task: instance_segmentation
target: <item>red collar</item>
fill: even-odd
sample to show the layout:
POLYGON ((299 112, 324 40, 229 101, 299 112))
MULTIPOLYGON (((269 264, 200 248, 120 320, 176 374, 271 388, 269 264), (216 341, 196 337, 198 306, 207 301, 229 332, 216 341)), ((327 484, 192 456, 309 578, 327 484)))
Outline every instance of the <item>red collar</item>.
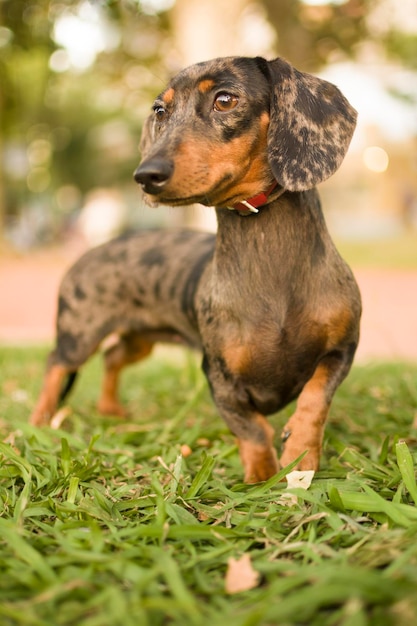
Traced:
POLYGON ((268 202, 269 197, 278 184, 275 180, 271 187, 266 191, 258 194, 246 200, 241 201, 227 208, 238 211, 241 215, 242 214, 258 213, 258 208, 262 206, 268 202))

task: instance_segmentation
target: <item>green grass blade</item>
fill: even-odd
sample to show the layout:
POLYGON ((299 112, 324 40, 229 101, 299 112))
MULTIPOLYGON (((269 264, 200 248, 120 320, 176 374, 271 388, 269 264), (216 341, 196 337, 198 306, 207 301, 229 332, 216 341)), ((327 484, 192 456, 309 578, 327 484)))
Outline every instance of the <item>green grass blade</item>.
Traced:
POLYGON ((395 445, 398 466, 400 470, 403 481, 415 504, 417 505, 417 485, 415 475, 414 465, 412 457, 406 442, 399 442, 395 445))
POLYGON ((71 477, 68 490, 67 498, 67 502, 74 505, 77 494, 79 483, 79 478, 77 477, 71 477))
MULTIPOLYGON (((300 459, 267 481, 256 485, 243 484, 238 450, 212 404, 196 360, 195 372, 186 370, 173 359, 169 365, 156 354, 140 365, 125 369, 120 392, 132 414, 128 420, 101 417, 94 408, 102 375, 102 361, 94 356, 83 368, 71 400, 72 411, 61 430, 39 429, 26 423, 30 407, 16 401, 15 389, 27 389, 32 406, 36 394, 27 388, 37 371, 40 385, 46 349, 0 348, 0 532, 0 623, 23 626, 120 626, 204 626, 268 626, 278 624, 307 624, 311 626, 386 626, 412 623, 417 611, 417 582, 416 557, 417 515, 414 449, 395 444, 410 433, 410 416, 415 413, 417 364, 378 364, 354 367, 334 399, 320 470, 308 490, 293 489, 298 502, 284 507, 279 498, 287 483, 282 480, 300 459), (262 578, 259 587, 226 597, 224 581, 229 558, 247 554, 262 578), (192 454, 180 457, 181 444, 189 445, 192 454)), ((277 432, 291 413, 292 406, 270 420, 277 432)))
POLYGON ((183 466, 183 457, 181 454, 177 456, 172 474, 172 479, 171 483, 170 490, 171 495, 175 495, 177 492, 183 466))
POLYGON ((197 600, 190 592, 185 585, 180 569, 175 561, 167 552, 160 550, 158 556, 158 563, 161 569, 161 571, 171 592, 179 603, 182 609, 184 609, 191 619, 193 623, 197 623, 197 619, 199 614, 197 600))
POLYGON ((62 437, 61 440, 61 459, 62 469, 65 476, 69 475, 71 468, 71 453, 67 438, 62 437))
POLYGON ((206 454, 201 467, 195 476, 191 484, 184 497, 186 500, 191 499, 197 496, 197 495, 207 482, 211 476, 212 472, 215 462, 214 458, 206 454))
MULTIPOLYGON (((263 483, 258 484, 249 487, 252 496, 258 496, 264 494, 281 482, 282 482, 286 475, 290 473, 306 455, 308 451, 304 451, 299 457, 289 464, 280 470, 274 475, 263 483)), ((287 485, 283 483, 283 489, 287 485)))
POLYGON ((17 528, 5 520, 0 518, 0 532, 1 536, 11 548, 15 554, 17 558, 29 565, 40 577, 44 582, 49 583, 53 582, 55 578, 54 572, 40 552, 33 548, 31 544, 19 534, 17 528))
POLYGON ((417 521, 417 510, 407 505, 394 503, 386 500, 374 491, 365 485, 362 485, 365 493, 357 492, 353 492, 337 491, 344 508, 348 510, 353 510, 365 513, 383 513, 395 523, 406 528, 417 521))
POLYGON ((31 482, 26 482, 24 486, 16 503, 14 513, 14 520, 19 524, 30 501, 31 487, 31 482))
POLYGON ((32 474, 32 469, 30 464, 23 458, 16 453, 11 446, 0 442, 0 453, 19 470, 19 474, 20 473, 25 482, 30 482, 32 474))

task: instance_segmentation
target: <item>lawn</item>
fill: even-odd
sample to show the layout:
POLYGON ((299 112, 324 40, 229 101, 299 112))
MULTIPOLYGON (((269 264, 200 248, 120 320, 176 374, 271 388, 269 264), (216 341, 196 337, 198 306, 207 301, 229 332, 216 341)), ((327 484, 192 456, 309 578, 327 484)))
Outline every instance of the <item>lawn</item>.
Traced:
POLYGON ((349 264, 354 267, 367 268, 371 268, 381 270, 392 270, 413 271, 417 270, 417 231, 404 232, 397 236, 372 240, 354 240, 338 239, 337 246, 339 251, 349 264))
MULTIPOLYGON (((68 402, 70 408, 60 430, 36 429, 26 422, 40 385, 46 349, 4 348, 0 350, 0 600, 0 624, 42 626, 146 626, 173 625, 248 626, 299 625, 318 626, 411 625, 417 620, 417 488, 415 479, 417 408, 417 365, 395 364, 356 366, 336 396, 326 434, 322 467, 308 490, 297 489, 295 503, 282 498, 286 485, 283 473, 263 484, 244 486, 235 442, 213 407, 196 358, 186 352, 164 351, 125 372, 122 396, 133 417, 125 420, 100 417, 95 408, 102 363, 97 356, 84 369, 68 402), (237 570, 243 586, 251 587, 233 594, 225 582, 231 571, 231 559, 241 560, 237 570)), ((270 418, 278 433, 289 411, 270 418)))

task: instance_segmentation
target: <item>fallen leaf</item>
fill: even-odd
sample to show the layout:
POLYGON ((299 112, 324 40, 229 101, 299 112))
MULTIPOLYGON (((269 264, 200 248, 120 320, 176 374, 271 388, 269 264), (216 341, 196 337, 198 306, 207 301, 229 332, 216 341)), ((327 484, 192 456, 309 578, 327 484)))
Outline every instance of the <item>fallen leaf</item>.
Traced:
POLYGON ((181 454, 184 458, 185 458, 191 455, 192 454, 192 450, 190 446, 186 444, 182 444, 180 448, 181 454))
POLYGON ((239 593, 253 588, 258 585, 260 575, 252 566, 250 556, 249 554, 245 554, 239 559, 229 558, 225 581, 225 589, 226 593, 231 594, 239 593))
POLYGON ((205 447, 209 447, 211 444, 210 440, 206 438, 202 437, 197 439, 197 444, 200 446, 205 447))
MULTIPOLYGON (((295 470, 286 475, 287 485, 286 489, 299 488, 307 490, 310 486, 315 473, 314 470, 299 471, 295 470)), ((288 506, 292 506, 297 504, 298 500, 297 496, 294 494, 284 492, 280 498, 277 503, 288 506)))
POLYGON ((314 470, 298 471, 295 470, 286 475, 287 485, 287 489, 294 488, 300 488, 307 489, 310 487, 315 473, 314 470))

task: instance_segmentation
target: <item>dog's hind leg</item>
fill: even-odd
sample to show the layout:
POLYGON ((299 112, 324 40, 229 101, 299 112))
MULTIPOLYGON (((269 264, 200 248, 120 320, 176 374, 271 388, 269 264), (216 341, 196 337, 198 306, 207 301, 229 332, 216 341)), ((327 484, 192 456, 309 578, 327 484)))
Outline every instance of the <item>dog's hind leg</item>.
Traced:
POLYGON ((37 426, 47 424, 50 422, 57 409, 59 403, 62 397, 62 393, 67 377, 74 373, 67 367, 58 363, 54 363, 49 366, 45 375, 42 389, 39 398, 30 418, 30 423, 37 426))
POLYGON ((320 361, 313 375, 305 385, 298 399, 295 411, 284 427, 281 435, 283 443, 283 452, 280 459, 280 463, 283 468, 292 462, 304 452, 307 452, 296 468, 300 470, 318 470, 319 466, 325 425, 333 396, 337 388, 349 371, 353 355, 347 351, 330 353, 320 361))
POLYGON ((100 397, 98 403, 98 410, 103 414, 125 416, 127 412, 118 399, 118 389, 121 370, 126 366, 144 358, 150 354, 154 342, 148 340, 139 334, 132 332, 118 338, 117 343, 109 348, 104 353, 105 373, 104 374, 100 397))

